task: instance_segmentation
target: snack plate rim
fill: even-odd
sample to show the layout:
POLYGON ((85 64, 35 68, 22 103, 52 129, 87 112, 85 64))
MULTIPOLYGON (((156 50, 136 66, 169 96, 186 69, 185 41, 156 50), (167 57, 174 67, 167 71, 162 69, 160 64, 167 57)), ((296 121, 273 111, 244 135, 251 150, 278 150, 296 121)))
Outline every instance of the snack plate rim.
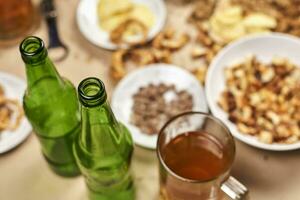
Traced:
MULTIPOLYGON (((220 67, 219 66, 220 61, 227 53, 233 49, 238 48, 242 44, 260 39, 268 39, 287 40, 296 44, 300 46, 300 39, 294 36, 282 33, 265 33, 267 34, 253 35, 246 36, 229 44, 222 49, 216 56, 213 60, 210 65, 207 73, 206 78, 205 92, 209 108, 214 116, 218 118, 227 126, 228 126, 233 136, 237 139, 253 147, 265 150, 276 151, 289 151, 293 150, 300 149, 300 141, 292 144, 282 144, 276 143, 268 144, 258 141, 257 137, 243 134, 236 129, 236 125, 229 121, 229 120, 219 116, 219 111, 217 111, 217 103, 213 101, 212 93, 209 88, 209 83, 211 83, 213 79, 214 74, 213 73, 216 68, 220 69, 224 69, 224 65, 220 67)), ((278 56, 277 54, 273 56, 278 56)), ((224 111, 221 112, 225 113, 224 111)), ((255 54, 255 52, 252 53, 255 54)))
MULTIPOLYGON (((32 128, 30 124, 25 115, 24 115, 22 120, 18 128, 14 131, 6 131, 0 134, 4 134, 9 135, 4 138, 0 138, 0 154, 4 153, 11 150, 19 145, 26 140, 27 137, 31 134, 32 130, 32 128), (17 134, 15 135, 10 135, 12 134, 17 134)), ((21 106, 22 106, 22 101, 21 103, 22 95, 24 94, 17 94, 17 90, 21 90, 24 92, 26 88, 26 84, 25 81, 18 77, 12 74, 0 71, 0 75, 1 79, 2 80, 6 79, 16 85, 14 86, 9 86, 9 83, 3 83, 3 87, 9 87, 11 88, 18 87, 15 92, 13 92, 17 97, 21 106)), ((11 90, 10 93, 12 93, 11 90)))
MULTIPOLYGON (((120 103, 117 98, 125 86, 128 85, 128 82, 134 80, 134 78, 141 74, 149 74, 150 71, 164 71, 169 70, 175 73, 182 73, 186 78, 190 79, 190 82, 200 87, 195 89, 201 92, 198 94, 192 93, 192 97, 199 99, 194 102, 195 104, 193 108, 194 111, 208 112, 208 107, 207 102, 205 96, 204 88, 200 84, 198 80, 188 71, 176 65, 160 63, 161 64, 151 64, 144 67, 136 70, 130 73, 119 82, 117 86, 116 86, 112 95, 111 102, 112 108, 118 120, 119 120, 128 128, 130 132, 135 132, 131 134, 135 143, 136 144, 144 148, 155 150, 156 146, 158 134, 152 135, 146 135, 145 133, 141 133, 138 128, 130 124, 128 120, 125 121, 122 117, 120 119, 118 108, 120 107, 120 103), (149 138, 150 142, 146 143, 142 142, 141 138, 138 138, 138 136, 141 136, 149 138)), ((137 83, 136 87, 140 87, 142 84, 137 83)), ((179 84, 174 83, 177 87, 179 84)), ((165 81, 158 81, 163 83, 165 81)))
MULTIPOLYGON (((77 26, 79 30, 84 37, 86 39, 93 44, 101 48, 108 50, 115 50, 119 48, 128 48, 128 46, 127 45, 119 46, 113 43, 107 39, 99 39, 98 37, 92 36, 93 34, 88 30, 85 29, 90 26, 87 25, 87 21, 83 18, 84 14, 82 10, 88 3, 93 2, 95 3, 101 0, 81 0, 78 5, 77 7, 76 16, 76 20, 77 26)), ((159 9, 161 12, 161 17, 159 18, 154 14, 156 17, 156 22, 155 24, 150 31, 148 35, 147 40, 148 41, 152 40, 163 28, 166 22, 167 16, 167 11, 165 3, 163 0, 151 0, 150 3, 155 4, 159 7, 159 9)), ((95 24, 98 26, 98 30, 101 32, 105 32, 100 28, 98 24, 95 24)), ((148 1, 146 0, 138 0, 139 1, 148 1)), ((133 0, 133 1, 137 1, 137 0, 133 0)))

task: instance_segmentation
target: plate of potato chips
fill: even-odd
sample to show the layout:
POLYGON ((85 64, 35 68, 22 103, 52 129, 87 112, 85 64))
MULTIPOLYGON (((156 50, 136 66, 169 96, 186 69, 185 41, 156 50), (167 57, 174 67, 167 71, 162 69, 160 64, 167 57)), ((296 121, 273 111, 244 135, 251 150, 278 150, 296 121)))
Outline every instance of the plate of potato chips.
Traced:
POLYGON ((160 0, 150 0, 152 1, 144 0, 81 0, 78 6, 77 13, 77 23, 80 30, 84 37, 94 44, 105 49, 112 50, 120 48, 127 48, 131 46, 144 43, 150 40, 158 33, 162 30, 166 20, 166 10, 164 1, 160 0))

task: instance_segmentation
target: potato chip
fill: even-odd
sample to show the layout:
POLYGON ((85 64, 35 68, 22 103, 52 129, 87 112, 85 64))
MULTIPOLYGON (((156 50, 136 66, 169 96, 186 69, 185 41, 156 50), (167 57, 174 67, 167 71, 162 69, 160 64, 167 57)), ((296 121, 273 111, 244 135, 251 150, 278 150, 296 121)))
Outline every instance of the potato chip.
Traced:
POLYGON ((115 15, 103 20, 100 20, 100 27, 104 30, 108 32, 110 32, 115 29, 123 23, 128 19, 130 14, 128 13, 123 13, 115 15))
POLYGON ((216 13, 213 17, 217 22, 221 26, 233 26, 240 22, 242 19, 242 8, 238 6, 233 6, 225 9, 216 13))
POLYGON ((277 24, 276 19, 271 16, 261 13, 257 12, 249 14, 248 16, 244 17, 242 7, 238 6, 230 6, 230 5, 222 9, 217 10, 209 20, 209 31, 210 35, 216 42, 225 44, 248 34, 268 32, 272 29, 276 28, 277 24))
MULTIPOLYGON (((132 4, 131 0, 101 0, 98 5, 98 14, 100 27, 105 31, 111 33, 127 21, 130 20, 137 21, 149 30, 154 24, 155 22, 155 17, 151 10, 146 5, 133 3, 132 4)), ((141 26, 132 25, 125 27, 127 28, 124 32, 124 38, 127 38, 133 36, 144 34, 144 30, 145 29, 141 30, 141 26)))
POLYGON ((131 12, 130 17, 132 18, 140 21, 149 28, 150 28, 154 25, 155 21, 155 17, 151 10, 146 6, 139 4, 135 4, 131 12))
POLYGON ((244 22, 243 22, 246 28, 260 28, 271 29, 276 28, 277 24, 276 19, 268 15, 261 13, 253 13, 251 14, 250 14, 244 18, 244 22))
POLYGON ((121 13, 125 13, 131 10, 133 6, 133 5, 130 0, 100 0, 98 6, 98 10, 97 10, 99 18, 102 20, 106 19, 113 16, 121 13))

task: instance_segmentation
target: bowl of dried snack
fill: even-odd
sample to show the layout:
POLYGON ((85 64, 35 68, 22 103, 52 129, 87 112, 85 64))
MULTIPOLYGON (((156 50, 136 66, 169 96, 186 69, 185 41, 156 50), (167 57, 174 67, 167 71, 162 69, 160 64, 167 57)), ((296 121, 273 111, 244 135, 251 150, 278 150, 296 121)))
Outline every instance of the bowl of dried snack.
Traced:
POLYGON ((230 129, 236 138, 252 146, 267 150, 280 151, 300 149, 300 58, 299 54, 300 50, 300 39, 286 34, 273 33, 259 36, 249 36, 232 43, 219 52, 212 62, 207 73, 205 90, 209 107, 214 115, 222 120, 230 129))
POLYGON ((207 112, 208 108, 206 102, 204 91, 199 82, 194 76, 187 71, 179 67, 167 64, 152 64, 138 70, 133 71, 120 81, 115 90, 112 97, 112 108, 117 118, 128 127, 133 137, 134 142, 138 145, 152 149, 156 149, 157 135, 164 124, 172 117, 183 112, 192 110, 197 111, 207 112))
POLYGON ((22 104, 22 100, 24 92, 26 88, 26 83, 22 80, 12 75, 6 73, 0 72, 0 154, 8 151, 12 149, 24 141, 28 136, 31 132, 32 129, 28 121, 24 115, 22 104))
POLYGON ((134 45, 145 43, 153 38, 156 34, 160 32, 165 23, 166 17, 166 10, 164 1, 160 0, 150 0, 152 1, 144 0, 81 0, 78 6, 77 13, 77 24, 82 34, 92 43, 105 49, 114 50, 118 48, 127 48, 134 45))

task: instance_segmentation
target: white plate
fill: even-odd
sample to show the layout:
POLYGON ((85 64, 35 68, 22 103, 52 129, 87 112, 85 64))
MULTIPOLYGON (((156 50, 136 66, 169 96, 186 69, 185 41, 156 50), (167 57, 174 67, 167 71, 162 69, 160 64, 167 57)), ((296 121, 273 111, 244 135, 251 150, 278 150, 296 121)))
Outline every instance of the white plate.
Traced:
POLYGON ((259 141, 256 137, 243 134, 239 132, 234 124, 228 120, 228 116, 217 104, 218 99, 225 87, 224 69, 237 61, 239 61, 250 55, 255 55, 260 60, 264 62, 271 62, 271 60, 274 56, 278 56, 287 58, 292 62, 300 66, 300 39, 284 34, 274 33, 272 34, 266 34, 258 36, 249 36, 239 40, 229 45, 219 52, 210 65, 206 79, 206 85, 205 89, 209 107, 214 116, 215 116, 222 120, 230 129, 233 135, 238 139, 252 146, 263 149, 277 151, 282 151, 298 149, 300 148, 300 142, 293 144, 266 144, 259 141))
POLYGON ((189 92, 193 97, 194 105, 193 110, 198 111, 207 112, 208 108, 206 102, 205 95, 203 89, 196 78, 191 74, 185 70, 176 66, 172 65, 164 64, 153 64, 140 69, 135 71, 127 75, 117 86, 113 94, 112 99, 112 108, 116 116, 116 118, 126 125, 129 129, 133 137, 134 142, 139 145, 147 148, 156 149, 157 135, 148 135, 142 132, 135 126, 130 123, 130 118, 133 102, 132 96, 138 91, 140 87, 145 86, 151 83, 156 84, 162 83, 169 84, 174 84, 177 90, 185 90, 189 92))
MULTIPOLYGON (((8 151, 15 147, 24 141, 28 136, 31 132, 32 129, 31 126, 26 118, 27 117, 23 117, 19 126, 15 131, 4 131, 0 133, 0 153, 3 153, 8 151)), ((17 77, 14 76, 6 73, 0 72, 0 82, 1 86, 3 86, 5 92, 5 96, 9 97, 10 98, 19 100, 19 101, 22 106, 22 100, 26 87, 26 83, 22 80, 17 77)))
MULTIPOLYGON (((101 29, 98 22, 97 9, 98 2, 102 0, 81 0, 78 6, 77 11, 77 23, 80 30, 83 35, 92 43, 100 47, 110 50, 114 50, 118 48, 118 46, 111 42, 109 37, 109 33, 101 29)), ((150 8, 150 9, 154 14, 156 18, 156 22, 150 31, 147 39, 150 40, 161 31, 165 23, 166 19, 166 10, 164 1, 160 0, 131 0, 135 3, 143 4, 150 8)))

